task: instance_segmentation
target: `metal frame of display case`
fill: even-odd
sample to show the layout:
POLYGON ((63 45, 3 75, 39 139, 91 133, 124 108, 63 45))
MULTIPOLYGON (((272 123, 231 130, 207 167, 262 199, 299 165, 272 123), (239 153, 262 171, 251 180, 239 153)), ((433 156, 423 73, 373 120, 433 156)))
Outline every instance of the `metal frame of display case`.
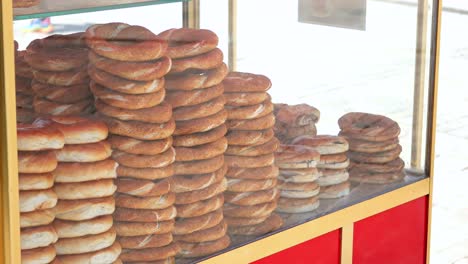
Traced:
MULTIPOLYGON (((433 5, 431 36, 430 57, 428 107, 426 139, 426 152, 424 168, 429 177, 419 181, 318 218, 263 238, 210 258, 202 262, 207 264, 224 263, 247 263, 257 260, 314 238, 334 230, 341 230, 341 264, 352 263, 354 223, 368 217, 413 200, 425 196, 429 197, 426 262, 429 263, 431 212, 433 190, 435 143, 438 78, 440 33, 440 21, 442 9, 442 4, 440 0, 434 0, 433 5)), ((1 38, 0 43, 0 173, 0 203, 0 263, 20 263, 20 241, 18 177, 13 177, 18 173, 16 125, 15 85, 13 34, 13 15, 12 0, 0 1, 1 38)), ((236 69, 236 21, 237 17, 236 0, 229 0, 229 47, 228 62, 231 70, 236 69)), ((183 25, 187 27, 200 28, 200 5, 199 0, 183 1, 183 25)), ((427 14, 427 0, 420 0, 418 12, 418 48, 427 42, 424 30, 427 16, 422 16, 421 12, 427 14)), ((416 68, 423 72, 425 51, 418 49, 416 68)), ((418 94, 417 86, 423 87, 424 79, 416 72, 416 79, 420 77, 419 82, 415 82, 415 98, 418 94)), ((424 101, 417 104, 422 105, 424 101)))

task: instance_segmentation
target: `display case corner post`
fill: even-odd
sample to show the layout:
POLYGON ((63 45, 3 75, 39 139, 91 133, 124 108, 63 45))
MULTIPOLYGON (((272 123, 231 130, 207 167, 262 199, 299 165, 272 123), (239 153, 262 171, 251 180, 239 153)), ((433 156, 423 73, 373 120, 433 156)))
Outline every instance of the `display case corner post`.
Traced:
POLYGON ((190 28, 199 29, 200 27, 200 0, 186 0, 181 4, 183 5, 182 9, 183 27, 186 28, 190 28))

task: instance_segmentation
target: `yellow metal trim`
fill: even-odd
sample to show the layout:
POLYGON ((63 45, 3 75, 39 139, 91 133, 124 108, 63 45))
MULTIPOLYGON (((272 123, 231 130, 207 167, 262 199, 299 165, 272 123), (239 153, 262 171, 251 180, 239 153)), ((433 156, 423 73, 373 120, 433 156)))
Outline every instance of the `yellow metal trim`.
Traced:
POLYGON ((12 1, 2 1, 0 3, 1 14, 0 15, 1 21, 0 60, 0 162, 1 176, 0 183, 0 188, 1 192, 0 197, 1 204, 0 213, 0 263, 21 263, 20 256, 19 200, 17 161, 16 117, 15 92, 14 52, 13 37, 13 16, 12 1))
POLYGON ((304 242, 334 230, 336 230, 352 223, 413 200, 428 194, 430 185, 429 179, 425 179, 420 181, 371 199, 338 211, 333 213, 273 235, 211 258, 202 262, 204 264, 217 264, 221 263, 226 264, 232 263, 234 264, 249 263, 304 242))
POLYGON ((341 234, 341 264, 352 264, 353 262, 353 252, 354 230, 354 223, 350 222, 351 223, 346 224, 342 227, 341 234))
POLYGON ((228 58, 228 63, 230 71, 236 71, 237 69, 237 16, 238 18, 237 11, 237 0, 229 0, 229 7, 228 11, 229 11, 228 17, 229 21, 229 35, 228 58))
POLYGON ((200 1, 198 0, 191 0, 183 2, 183 27, 188 28, 192 28, 199 29, 200 27, 200 1))

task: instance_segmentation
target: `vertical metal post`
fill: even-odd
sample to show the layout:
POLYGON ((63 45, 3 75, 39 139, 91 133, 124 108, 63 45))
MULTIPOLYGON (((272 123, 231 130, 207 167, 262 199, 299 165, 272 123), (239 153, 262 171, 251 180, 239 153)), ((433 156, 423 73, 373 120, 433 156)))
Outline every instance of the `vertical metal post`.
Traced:
POLYGON ((237 0, 229 0, 229 6, 228 10, 229 14, 228 16, 229 22, 229 32, 228 59, 228 64, 230 71, 236 71, 237 69, 237 0))
POLYGON ((183 2, 183 27, 188 28, 192 28, 199 29, 200 27, 200 1, 198 0, 189 0, 183 2))

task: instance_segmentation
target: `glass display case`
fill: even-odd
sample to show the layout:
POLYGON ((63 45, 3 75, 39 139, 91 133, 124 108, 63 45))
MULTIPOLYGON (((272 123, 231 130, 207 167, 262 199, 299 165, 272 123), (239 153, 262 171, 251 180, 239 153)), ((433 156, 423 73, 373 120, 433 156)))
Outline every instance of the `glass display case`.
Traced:
POLYGON ((253 1, 231 0, 196 0, 14 1, 1 2, 2 18, 0 99, 2 192, 0 256, 4 263, 113 263, 302 263, 299 259, 316 259, 316 263, 370 263, 384 259, 389 263, 428 263, 435 133, 440 15, 440 1, 344 0, 253 1), (381 239, 382 243, 375 243, 369 239, 381 239), (20 3, 31 7, 16 8, 20 3))

